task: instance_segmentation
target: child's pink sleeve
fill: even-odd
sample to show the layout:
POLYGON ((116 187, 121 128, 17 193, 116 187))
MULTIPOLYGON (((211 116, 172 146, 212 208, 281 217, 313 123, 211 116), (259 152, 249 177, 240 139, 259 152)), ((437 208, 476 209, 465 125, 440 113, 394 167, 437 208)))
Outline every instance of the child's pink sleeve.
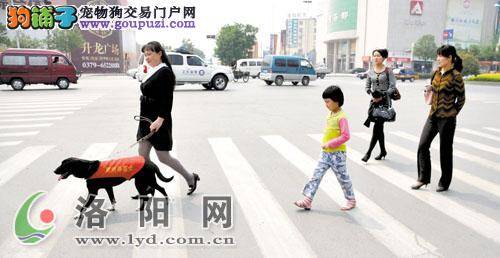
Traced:
POLYGON ((341 145, 346 142, 350 139, 350 134, 349 129, 348 122, 346 118, 341 118, 339 121, 339 125, 341 134, 340 136, 329 141, 327 144, 329 148, 335 148, 341 145))

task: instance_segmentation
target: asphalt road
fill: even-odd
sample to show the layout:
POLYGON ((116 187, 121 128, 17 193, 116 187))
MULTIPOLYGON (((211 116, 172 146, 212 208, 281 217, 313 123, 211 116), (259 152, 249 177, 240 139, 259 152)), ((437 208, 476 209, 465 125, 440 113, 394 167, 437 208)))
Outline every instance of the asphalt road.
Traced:
MULTIPOLYGON (((432 152, 433 170, 432 182, 426 189, 414 191, 409 188, 416 178, 416 156, 417 142, 428 112, 423 100, 424 81, 397 83, 403 99, 394 103, 397 113, 397 122, 386 124, 385 131, 388 153, 386 160, 363 163, 359 160, 367 149, 371 130, 363 126, 369 99, 364 90, 364 81, 354 78, 335 76, 312 82, 310 86, 267 86, 260 80, 232 83, 223 91, 207 91, 200 85, 178 86, 174 94, 173 125, 175 154, 186 168, 199 174, 201 179, 195 195, 187 196, 187 185, 178 174, 165 166, 159 165, 165 176, 175 175, 172 183, 162 183, 171 198, 169 228, 138 228, 137 202, 129 198, 136 193, 133 182, 126 182, 114 188, 117 201, 116 211, 108 214, 104 230, 78 228, 72 218, 76 213, 77 197, 86 195, 85 181, 75 178, 59 181, 53 171, 63 159, 74 156, 100 160, 136 155, 138 147, 128 148, 135 140, 137 125, 132 116, 138 114, 139 94, 138 83, 130 78, 117 76, 87 76, 67 90, 42 85, 26 86, 25 91, 15 92, 5 85, 0 87, 0 200, 3 206, 0 218, 0 257, 157 257, 372 257, 498 257, 500 250, 500 124, 497 113, 500 106, 500 88, 493 85, 466 84, 466 104, 458 118, 455 142, 454 177, 449 192, 435 193, 440 174, 439 161, 439 138, 432 152), (310 211, 299 210, 292 203, 300 197, 304 185, 312 175, 320 150, 317 138, 322 132, 327 112, 320 93, 331 84, 340 85, 345 95, 344 111, 348 114, 351 136, 348 145, 348 171, 353 180, 359 207, 346 213, 339 209, 344 203, 340 187, 331 171, 325 176, 310 211), (39 228, 48 227, 40 221, 39 214, 44 209, 50 209, 55 215, 55 229, 41 242, 33 246, 22 246, 13 230, 16 213, 26 199, 38 191, 46 191, 30 212, 32 224, 39 228), (232 227, 228 230, 214 223, 204 230, 202 220, 203 196, 232 196, 232 227), (78 245, 76 237, 121 237, 115 246, 109 243, 78 245), (191 237, 202 237, 204 245, 168 245, 162 240, 170 236, 180 243, 191 237), (214 244, 217 237, 235 242, 227 245, 214 244), (158 243, 148 246, 145 239, 154 234, 158 243), (136 239, 129 244, 129 233, 136 239)), ((98 196, 108 200, 103 190, 98 196)), ((377 146, 373 155, 379 154, 377 146)))

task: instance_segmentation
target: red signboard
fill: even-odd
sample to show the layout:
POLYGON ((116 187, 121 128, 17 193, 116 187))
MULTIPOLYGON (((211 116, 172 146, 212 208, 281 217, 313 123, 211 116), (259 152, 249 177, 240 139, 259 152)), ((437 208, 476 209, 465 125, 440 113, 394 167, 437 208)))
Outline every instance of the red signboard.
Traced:
POLYGON ((410 3, 410 15, 415 15, 420 16, 423 14, 423 10, 424 6, 423 0, 411 0, 410 3))

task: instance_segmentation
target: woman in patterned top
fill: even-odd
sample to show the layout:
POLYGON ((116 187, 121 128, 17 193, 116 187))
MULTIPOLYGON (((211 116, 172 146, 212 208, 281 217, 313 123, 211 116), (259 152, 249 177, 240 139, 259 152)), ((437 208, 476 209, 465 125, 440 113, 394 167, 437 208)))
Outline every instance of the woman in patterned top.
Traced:
POLYGON ((439 133, 440 137, 440 159, 442 175, 436 190, 438 192, 447 191, 451 182, 453 167, 453 142, 456 125, 456 117, 464 105, 465 101, 465 90, 461 72, 463 68, 462 63, 462 59, 458 56, 455 48, 450 45, 444 45, 437 49, 437 60, 439 67, 434 73, 431 82, 432 99, 430 112, 421 134, 418 150, 418 181, 411 188, 416 190, 430 183, 431 173, 430 146, 435 136, 439 133))
POLYGON ((388 57, 388 53, 387 49, 377 49, 372 52, 373 63, 373 67, 368 71, 367 75, 365 91, 370 95, 372 95, 372 99, 370 103, 369 116, 363 125, 370 127, 370 122, 374 122, 373 132, 368 151, 362 159, 363 163, 368 161, 377 142, 379 143, 380 149, 380 154, 374 159, 379 160, 384 159, 387 154, 385 147, 384 124, 383 120, 373 117, 371 113, 374 107, 380 105, 388 106, 391 104, 391 100, 390 96, 396 91, 396 80, 392 70, 384 65, 384 60, 388 57))

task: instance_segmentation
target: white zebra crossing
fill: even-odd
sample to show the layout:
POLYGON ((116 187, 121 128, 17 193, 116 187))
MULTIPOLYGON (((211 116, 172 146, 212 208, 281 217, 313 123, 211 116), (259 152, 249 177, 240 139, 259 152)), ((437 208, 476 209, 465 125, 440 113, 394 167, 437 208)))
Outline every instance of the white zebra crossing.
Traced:
MULTIPOLYGON (((465 183, 473 186, 481 190, 485 191, 498 197, 500 197, 500 187, 496 184, 489 181, 473 175, 457 168, 453 168, 454 177, 465 183)), ((385 143, 387 148, 391 150, 396 154, 404 157, 411 160, 416 163, 416 153, 405 148, 403 148, 386 140, 385 143)), ((353 133, 352 135, 356 136, 366 141, 370 141, 371 136, 366 133, 353 133)), ((441 167, 436 162, 431 162, 432 171, 439 174, 438 168, 441 167)))
POLYGON ((49 127, 53 125, 52 123, 44 123, 40 124, 29 124, 11 125, 0 125, 0 129, 7 129, 24 128, 34 128, 45 127, 49 127))
MULTIPOLYGON (((372 162, 369 166, 365 166, 362 162, 361 159, 363 155, 359 152, 349 147, 348 146, 347 153, 349 159, 358 165, 363 166, 368 171, 394 186, 429 205, 437 210, 471 229, 479 234, 496 242, 496 243, 500 243, 500 224, 495 220, 483 214, 479 213, 451 200, 444 195, 429 191, 413 190, 409 187, 415 182, 415 179, 409 177, 379 162, 372 162)), ((318 136, 321 137, 321 135, 314 135, 314 138, 319 141, 318 136)))
POLYGON ((484 129, 495 132, 500 133, 500 129, 495 128, 491 127, 483 127, 483 129, 484 129))
POLYGON ((47 101, 27 102, 13 102, 9 103, 1 102, 0 104, 0 108, 9 107, 26 106, 45 105, 84 105, 92 103, 95 100, 78 100, 74 101, 47 101))
POLYGON ((14 146, 18 145, 22 143, 22 141, 8 141, 4 142, 0 142, 0 147, 13 146, 14 146))
MULTIPOLYGON (((355 189, 355 195, 357 200, 358 206, 347 214, 352 217, 366 230, 376 239, 385 246, 398 257, 411 257, 424 256, 437 257, 442 256, 437 253, 437 248, 405 226, 360 192, 355 189)), ((290 143, 281 136, 262 136, 262 138, 286 159, 301 171, 308 179, 312 174, 317 162, 309 156, 301 151, 294 145, 290 143)), ((340 187, 334 177, 326 176, 322 180, 320 187, 324 192, 340 206, 344 204, 346 200, 341 192, 340 187)), ((354 182, 354 188, 356 187, 354 182)))
POLYGON ((480 143, 473 141, 460 137, 455 136, 454 139, 455 142, 460 143, 479 150, 489 152, 498 155, 500 155, 500 148, 493 147, 485 144, 480 143))
POLYGON ((500 137, 493 135, 485 133, 470 129, 466 128, 459 128, 456 130, 465 133, 482 137, 492 140, 500 142, 500 137))
POLYGON ((36 108, 32 109, 28 108, 19 109, 7 110, 0 110, 0 113, 17 113, 36 112, 63 111, 74 111, 79 110, 82 108, 80 107, 62 107, 60 108, 36 108))
POLYGON ((79 107, 87 105, 87 103, 70 103, 58 104, 48 103, 44 103, 42 104, 38 104, 18 105, 8 105, 0 106, 1 109, 7 109, 11 110, 20 109, 30 109, 51 108, 56 108, 61 107, 59 108, 68 107, 79 107))
POLYGON ((0 123, 7 122, 29 122, 42 121, 46 121, 61 120, 65 118, 60 116, 58 117, 50 117, 32 118, 28 118, 10 119, 0 119, 0 123))
POLYGON ((0 186, 6 183, 11 179, 17 174, 19 173, 37 159, 46 153, 50 150, 56 146, 50 145, 48 146, 33 146, 27 147, 8 159, 0 163, 0 186))
MULTIPOLYGON (((492 170, 495 170, 500 172, 500 164, 496 162, 491 161, 470 153, 462 152, 464 151, 457 150, 457 148, 454 148, 453 152, 454 156, 458 157, 465 160, 476 163, 476 164, 484 166, 492 170)), ((402 138, 413 142, 418 144, 419 142, 419 138, 415 136, 402 131, 396 131, 392 132, 389 132, 392 134, 402 138)), ((438 144, 436 142, 431 145, 431 148, 435 150, 439 150, 438 144)))
MULTIPOLYGON (((169 220, 170 228, 168 229, 164 229, 160 228, 156 229, 151 226, 148 226, 145 231, 138 230, 137 233, 147 236, 155 234, 158 239, 165 239, 172 236, 179 237, 184 237, 185 235, 182 206, 181 188, 180 184, 185 184, 184 179, 176 173, 173 180, 171 182, 167 183, 165 188, 169 196, 169 214, 170 222, 169 220)), ((140 248, 134 248, 132 257, 146 257, 150 258, 159 257, 169 257, 184 258, 188 256, 186 247, 178 246, 170 246, 163 248, 157 246, 149 247, 145 246, 140 248)), ((156 154, 151 153, 151 159, 160 169, 162 173, 171 169, 159 161, 156 154)), ((173 149, 170 153, 173 157, 177 158, 176 150, 176 146, 174 145, 173 149)), ((161 185, 161 181, 157 182, 161 185)), ((161 194, 158 191, 157 194, 161 194)), ((160 196, 156 195, 154 196, 158 197, 160 196)))
POLYGON ((0 118, 25 117, 35 117, 44 116, 48 116, 67 115, 72 114, 75 112, 69 111, 67 112, 52 112, 32 113, 18 114, 14 114, 0 115, 0 118))
MULTIPOLYGON (((28 257, 32 258, 47 257, 63 233, 65 227, 72 224, 75 204, 78 197, 82 196, 86 196, 86 189, 84 180, 70 176, 70 177, 57 183, 37 204, 37 207, 41 207, 50 208, 57 217, 55 221, 56 225, 56 229, 43 243, 43 245, 33 246, 21 246, 14 237, 10 237, 1 245, 0 249, 5 257, 28 257)), ((90 160, 106 158, 118 144, 114 143, 96 143, 89 146, 81 156, 81 158, 90 160)), ((23 153, 23 159, 18 159, 19 163, 23 164, 25 159, 30 157, 23 153)), ((54 181, 58 177, 54 175, 54 181)), ((60 164, 53 164, 57 166, 60 164)))
POLYGON ((263 184, 254 170, 243 156, 230 138, 210 138, 209 142, 235 195, 239 205, 242 209, 247 222, 264 257, 316 257, 316 255, 307 242, 281 207, 272 194, 263 184))
POLYGON ((27 131, 25 132, 6 133, 2 133, 1 132, 0 137, 11 137, 28 136, 33 136, 38 134, 40 132, 38 131, 27 131))

